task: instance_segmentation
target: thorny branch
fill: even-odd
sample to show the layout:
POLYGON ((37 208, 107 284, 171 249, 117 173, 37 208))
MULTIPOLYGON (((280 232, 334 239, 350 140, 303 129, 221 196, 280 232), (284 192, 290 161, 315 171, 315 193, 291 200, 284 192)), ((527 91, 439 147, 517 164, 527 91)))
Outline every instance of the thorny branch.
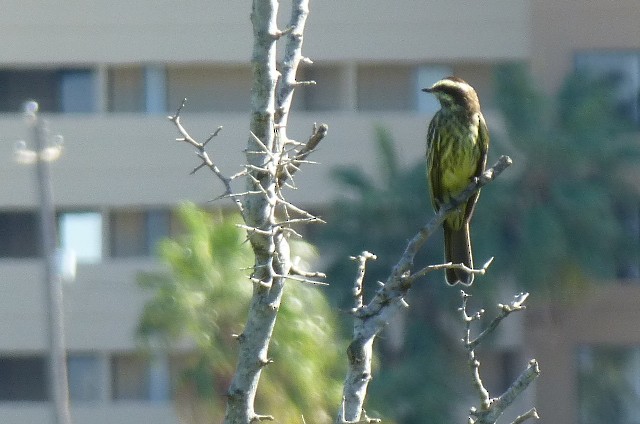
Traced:
POLYGON ((302 145, 300 149, 296 152, 294 156, 280 167, 278 173, 278 185, 282 188, 287 179, 291 179, 294 173, 297 172, 300 166, 306 159, 316 148, 326 135, 328 131, 328 127, 325 123, 318 126, 314 124, 311 136, 309 138, 306 143, 302 145))
POLYGON ((174 115, 167 116, 169 120, 174 123, 181 137, 176 138, 176 141, 185 142, 196 148, 196 155, 201 159, 201 163, 192 170, 190 174, 193 174, 205 166, 209 168, 223 184, 225 188, 225 192, 219 197, 230 197, 235 203, 242 215, 244 212, 244 207, 240 199, 241 195, 234 193, 231 186, 231 180, 244 174, 244 173, 237 174, 231 177, 227 177, 223 174, 215 163, 211 159, 205 149, 207 144, 215 137, 219 134, 223 127, 219 126, 204 142, 200 143, 193 138, 184 127, 181 122, 181 118, 180 114, 186 103, 187 99, 185 97, 174 115))
POLYGON ((308 0, 293 0, 290 23, 284 31, 277 28, 277 19, 279 4, 278 0, 253 0, 251 18, 253 32, 251 109, 250 134, 245 151, 246 159, 246 189, 243 198, 244 218, 255 259, 251 280, 255 283, 245 327, 238 339, 240 343, 237 367, 228 390, 228 399, 224 423, 229 424, 247 424, 254 421, 273 420, 273 416, 255 414, 254 403, 262 369, 269 363, 267 354, 286 279, 293 279, 312 284, 322 284, 310 279, 323 275, 318 273, 305 273, 294 267, 287 240, 290 234, 298 234, 287 226, 299 222, 319 222, 317 217, 285 200, 282 190, 287 179, 293 184, 292 176, 306 159, 305 151, 312 151, 326 134, 326 125, 322 131, 315 131, 306 145, 289 139, 286 132, 288 115, 294 90, 299 84, 295 80, 298 65, 303 59, 301 53, 303 34, 308 13, 308 0), (281 72, 277 70, 276 41, 286 36, 281 72), (290 212, 301 216, 292 218, 290 212))
MULTIPOLYGON (((415 255, 428 239, 441 225, 447 214, 464 202, 474 193, 485 185, 491 182, 513 162, 508 156, 502 156, 493 167, 487 170, 478 178, 471 182, 465 190, 437 213, 409 242, 399 261, 394 267, 386 281, 381 286, 368 304, 356 298, 356 307, 353 312, 354 316, 354 335, 347 351, 349 366, 345 380, 343 394, 343 401, 335 422, 339 424, 360 422, 368 384, 371 379, 372 346, 375 338, 397 312, 408 306, 404 298, 411 286, 418 278, 435 269, 463 266, 459 264, 443 264, 421 270, 412 275, 411 271, 415 255)), ((361 271, 359 270, 354 286, 354 294, 361 295, 361 271)), ((471 270, 481 274, 489 266, 490 260, 481 270, 471 270)))
MULTIPOLYGON (((270 171, 266 168, 249 164, 245 165, 245 169, 229 177, 225 176, 213 160, 206 150, 207 144, 221 132, 224 127, 220 126, 202 143, 193 138, 182 124, 181 113, 188 99, 184 98, 181 104, 174 114, 167 117, 176 127, 180 135, 175 141, 187 143, 196 148, 196 156, 202 161, 190 172, 193 174, 205 167, 209 168, 224 185, 225 191, 213 200, 231 198, 244 216, 244 205, 241 199, 245 197, 258 194, 267 195, 266 191, 251 172, 258 173, 266 173, 270 171), (243 176, 254 179, 256 190, 240 192, 234 192, 231 183, 236 179, 243 176)), ((286 152, 274 153, 254 134, 250 132, 251 137, 259 147, 260 151, 252 151, 247 153, 265 155, 269 158, 267 162, 275 162, 278 188, 274 201, 285 207, 287 219, 277 224, 280 228, 297 223, 325 223, 322 219, 285 200, 281 190, 287 180, 292 180, 293 174, 297 172, 303 163, 311 163, 305 159, 312 153, 327 134, 328 127, 325 123, 318 126, 314 124, 311 135, 306 143, 296 143, 292 150, 293 156, 289 158, 286 152), (289 210, 303 217, 298 219, 289 217, 289 210)))
MULTIPOLYGON (((513 301, 509 305, 499 304, 500 313, 491 321, 488 327, 475 338, 471 339, 471 326, 474 321, 480 321, 484 314, 484 310, 480 310, 470 316, 467 311, 467 305, 470 295, 461 290, 462 304, 460 309, 462 319, 465 326, 465 334, 462 340, 465 348, 468 353, 468 361, 472 378, 472 382, 480 400, 480 408, 471 408, 468 424, 494 424, 508 406, 512 404, 519 394, 527 388, 538 376, 540 372, 539 366, 536 360, 532 359, 526 368, 503 394, 496 398, 492 398, 483 383, 480 374, 480 362, 476 357, 475 348, 490 334, 495 330, 503 319, 513 312, 520 311, 525 309, 524 303, 528 297, 529 293, 521 293, 515 296, 513 301)), ((515 419, 512 424, 521 423, 531 418, 538 419, 537 410, 533 408, 515 419)))

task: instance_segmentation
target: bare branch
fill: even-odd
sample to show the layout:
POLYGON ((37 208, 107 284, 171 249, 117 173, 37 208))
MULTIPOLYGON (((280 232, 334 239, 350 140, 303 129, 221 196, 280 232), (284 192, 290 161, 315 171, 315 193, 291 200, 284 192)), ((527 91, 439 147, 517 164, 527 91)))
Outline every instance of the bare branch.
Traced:
POLYGON ((307 211, 296 206, 280 197, 275 198, 278 203, 284 206, 289 210, 291 210, 296 213, 308 219, 309 222, 324 223, 326 222, 320 218, 315 216, 307 211))
POLYGON ((472 379, 472 384, 480 399, 481 407, 481 411, 489 410, 492 400, 488 391, 484 386, 479 372, 480 362, 476 359, 474 349, 470 347, 471 324, 475 321, 479 321, 484 313, 483 309, 470 316, 467 310, 468 299, 472 297, 462 290, 461 289, 462 305, 460 309, 462 315, 462 319, 465 326, 465 334, 463 340, 465 347, 468 351, 468 360, 471 371, 472 379))
POLYGON ((298 170, 300 166, 312 152, 316 149, 319 144, 325 137, 328 131, 328 127, 325 123, 318 126, 315 123, 312 130, 312 133, 307 142, 284 167, 280 170, 278 183, 281 187, 286 180, 286 179, 291 177, 298 170))
POLYGON ((480 268, 476 269, 468 268, 465 264, 461 263, 455 264, 450 262, 441 264, 431 265, 427 266, 415 273, 407 277, 407 281, 412 281, 418 278, 420 278, 433 271, 437 271, 445 269, 460 269, 473 274, 484 275, 493 261, 494 258, 492 257, 480 268))
POLYGON ((275 418, 271 415, 256 415, 251 418, 250 422, 254 422, 271 421, 275 421, 275 418))
POLYGON ((291 267, 290 274, 291 275, 296 275, 301 276, 307 278, 326 278, 326 274, 321 272, 312 272, 303 270, 299 268, 297 264, 293 263, 291 267))
POLYGON ((224 185, 225 191, 222 196, 229 196, 234 202, 242 215, 244 212, 244 206, 239 196, 234 195, 231 185, 232 179, 225 176, 210 158, 205 149, 206 144, 219 134, 222 129, 222 125, 218 127, 215 132, 211 133, 204 143, 200 143, 193 138, 184 127, 181 122, 180 114, 185 106, 187 100, 185 97, 173 116, 168 116, 169 120, 174 123, 181 137, 175 140, 185 142, 196 148, 196 155, 203 161, 190 172, 193 174, 204 167, 208 167, 224 185))
MULTIPOLYGON (((480 399, 480 408, 471 408, 469 422, 473 424, 494 424, 502 414, 515 400, 541 373, 536 359, 532 359, 527 368, 502 395, 493 399, 483 384, 480 374, 480 362, 476 359, 475 349, 485 338, 495 330, 501 321, 511 313, 525 309, 524 303, 528 297, 528 293, 522 293, 514 297, 513 301, 508 305, 499 304, 500 313, 477 338, 471 339, 470 335, 472 322, 480 320, 485 310, 480 311, 470 316, 467 311, 467 303, 470 296, 461 290, 462 301, 461 314, 465 327, 464 345, 468 352, 468 359, 471 372, 473 386, 476 390, 480 399)), ((537 412, 533 409, 518 418, 513 422, 520 423, 527 419, 537 417, 537 412)))
POLYGON ((507 317, 511 313, 515 311, 520 311, 527 308, 523 304, 529 296, 529 293, 521 293, 513 297, 515 300, 508 305, 499 304, 500 313, 494 318, 487 328, 483 331, 473 340, 469 341, 466 347, 468 349, 473 349, 485 338, 495 330, 503 319, 507 317))
POLYGON ((295 275, 290 274, 286 276, 279 276, 278 274, 278 277, 285 278, 291 280, 308 284, 315 286, 329 286, 329 283, 324 282, 311 279, 295 275))
MULTIPOLYGON (((356 298, 357 311, 354 315, 354 336, 347 352, 349 367, 345 381, 343 393, 344 401, 335 423, 350 422, 356 422, 360 419, 368 385, 371 375, 372 346, 375 338, 398 311, 407 307, 404 297, 416 279, 411 277, 411 273, 414 257, 427 240, 440 226, 448 213, 464 202, 474 193, 482 187, 492 181, 513 162, 506 156, 502 156, 492 168, 486 170, 481 176, 470 183, 463 193, 446 205, 410 240, 397 264, 395 265, 385 283, 378 290, 370 302, 365 306, 361 306, 362 300, 356 298)), ((354 296, 361 296, 361 289, 354 289, 354 296)), ((452 264, 446 266, 459 266, 452 264)))
POLYGON ((363 284, 366 268, 366 264, 367 260, 376 260, 377 256, 367 251, 363 251, 361 254, 355 257, 350 257, 350 259, 358 262, 358 270, 356 278, 354 284, 353 292, 354 302, 354 312, 358 311, 363 305, 363 284))
POLYGON ((296 81, 295 80, 294 85, 298 87, 301 86, 309 86, 318 84, 313 80, 307 80, 305 81, 296 81))
POLYGON ((529 419, 538 419, 540 418, 537 412, 536 408, 532 408, 524 414, 521 415, 517 417, 516 418, 512 423, 513 424, 520 424, 528 420, 529 419))
POLYGON ((276 31, 273 36, 274 36, 275 39, 279 39, 284 36, 292 33, 295 28, 294 26, 289 26, 283 30, 279 31, 281 30, 276 31))

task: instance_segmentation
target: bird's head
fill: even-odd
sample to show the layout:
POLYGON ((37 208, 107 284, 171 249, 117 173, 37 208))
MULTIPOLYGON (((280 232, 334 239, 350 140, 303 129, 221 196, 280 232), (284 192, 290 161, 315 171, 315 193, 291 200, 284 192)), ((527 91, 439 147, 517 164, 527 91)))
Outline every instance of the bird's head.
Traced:
POLYGON ((437 98, 443 109, 450 110, 465 110, 471 112, 479 112, 480 108, 478 97, 474 89, 466 82, 460 78, 454 76, 450 76, 438 81, 430 87, 421 90, 433 94, 437 98))

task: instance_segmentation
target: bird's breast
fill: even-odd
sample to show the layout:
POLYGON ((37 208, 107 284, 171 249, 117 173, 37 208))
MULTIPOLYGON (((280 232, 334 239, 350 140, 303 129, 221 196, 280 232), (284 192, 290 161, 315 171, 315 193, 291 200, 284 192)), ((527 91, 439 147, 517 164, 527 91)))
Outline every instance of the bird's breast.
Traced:
POLYGON ((445 151, 442 157, 446 158, 442 168, 442 184, 451 192, 455 193, 460 192, 466 187, 477 172, 480 154, 479 137, 479 119, 476 117, 465 125, 458 125, 458 132, 456 137, 450 137, 448 141, 443 147, 445 151))

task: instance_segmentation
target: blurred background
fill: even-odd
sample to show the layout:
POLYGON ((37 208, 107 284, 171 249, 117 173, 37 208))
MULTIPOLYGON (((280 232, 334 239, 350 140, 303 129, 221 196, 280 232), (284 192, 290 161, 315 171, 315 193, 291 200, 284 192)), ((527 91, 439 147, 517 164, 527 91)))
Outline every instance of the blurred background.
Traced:
MULTIPOLYGON (((315 64, 301 66, 299 80, 314 79, 319 85, 297 89, 288 135, 305 141, 315 121, 329 124, 329 134, 312 158, 321 165, 304 167, 287 199, 321 215, 330 224, 299 229, 315 247, 301 246, 303 257, 327 273, 331 286, 317 294, 293 293, 293 305, 310 304, 291 314, 298 330, 312 324, 294 319, 302 315, 337 341, 320 347, 299 342, 299 350, 334 362, 320 367, 327 380, 326 398, 296 398, 296 385, 309 380, 292 376, 285 403, 276 383, 287 375, 286 369, 265 386, 265 405, 296 405, 310 422, 325 422, 338 402, 349 321, 350 291, 355 268, 347 257, 369 249, 380 258, 369 266, 367 288, 384 279, 408 239, 432 215, 424 173, 426 127, 438 104, 419 90, 452 73, 470 82, 479 94, 492 137, 489 162, 506 153, 515 161, 497 182, 483 189, 471 230, 477 264, 496 256, 489 273, 475 282, 472 306, 495 313, 494 305, 524 290, 532 292, 527 312, 510 318, 480 354, 488 386, 497 396, 535 356, 544 373, 520 401, 523 408, 536 404, 545 424, 640 423, 640 178, 640 10, 635 0, 569 2, 513 0, 351 1, 312 1, 303 51, 315 64), (335 316, 319 326, 317 317, 329 311, 335 316)), ((76 255, 76 276, 64 285, 64 317, 71 410, 74 423, 208 423, 219 414, 229 373, 230 346, 208 357, 202 353, 234 341, 214 338, 202 328, 216 327, 218 334, 239 331, 242 314, 217 328, 221 310, 194 325, 190 319, 215 308, 215 298, 246 300, 243 294, 207 291, 216 285, 215 269, 204 266, 184 277, 193 260, 217 256, 217 240, 203 242, 208 255, 192 256, 195 232, 217 232, 201 223, 218 219, 178 205, 187 200, 218 214, 232 210, 227 202, 210 203, 224 188, 206 171, 188 175, 198 161, 185 145, 173 141, 175 129, 166 119, 188 97, 181 119, 194 137, 203 139, 220 125, 225 128, 209 146, 212 156, 228 176, 240 170, 248 132, 251 46, 250 2, 141 0, 130 2, 68 0, 63 4, 33 0, 4 0, 0 22, 0 423, 53 423, 47 381, 48 311, 38 214, 40 206, 34 167, 14 161, 16 142, 23 140, 32 150, 31 131, 21 112, 25 101, 35 99, 51 133, 65 136, 61 154, 51 165, 59 246, 76 255), (207 283, 171 292, 185 280, 207 283), (184 302, 173 309, 161 305, 178 299, 184 302)), ((372 383, 368 411, 399 423, 462 421, 472 401, 455 313, 460 297, 435 273, 416 286, 408 299, 411 309, 391 323, 377 344, 379 366, 372 383)), ((416 265, 441 262, 441 240, 431 240, 416 265)), ((281 2, 280 28, 286 27, 290 2, 281 2)), ((302 356, 274 346, 282 358, 302 356)), ((231 231, 222 245, 238 239, 231 231)), ((244 275, 228 277, 244 282, 244 275)))

